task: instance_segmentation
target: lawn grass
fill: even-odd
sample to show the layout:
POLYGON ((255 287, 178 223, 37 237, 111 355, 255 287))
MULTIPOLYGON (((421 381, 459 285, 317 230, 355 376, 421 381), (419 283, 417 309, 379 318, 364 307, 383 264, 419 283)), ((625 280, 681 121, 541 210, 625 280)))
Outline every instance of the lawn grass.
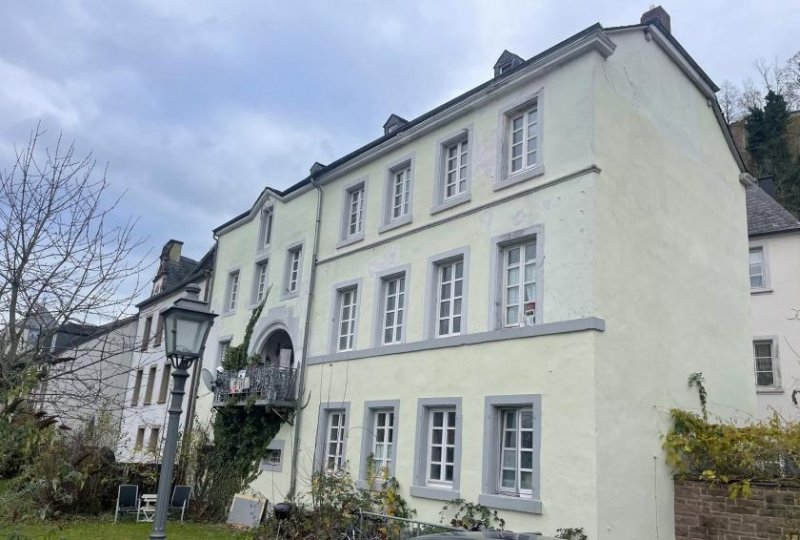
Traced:
MULTIPOLYGON (((91 521, 87 520, 56 522, 34 522, 15 524, 0 524, 0 540, 76 540, 80 539, 103 540, 146 540, 152 527, 152 523, 136 523, 129 518, 116 524, 107 519, 91 521)), ((166 530, 169 540, 248 540, 252 537, 250 533, 234 529, 220 524, 168 522, 166 530)))

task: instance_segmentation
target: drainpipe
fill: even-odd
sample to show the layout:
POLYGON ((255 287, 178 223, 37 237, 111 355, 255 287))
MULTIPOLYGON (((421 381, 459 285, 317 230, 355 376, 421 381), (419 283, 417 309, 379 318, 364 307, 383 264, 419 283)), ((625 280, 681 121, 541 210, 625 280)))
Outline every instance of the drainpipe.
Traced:
POLYGON ((289 499, 294 497, 296 489, 300 439, 302 419, 302 404, 304 396, 306 367, 309 344, 309 330, 313 303, 319 241, 319 234, 321 223, 322 189, 312 173, 309 180, 317 191, 317 205, 311 270, 307 306, 303 332, 302 361, 299 367, 298 393, 295 407, 294 426, 294 436, 292 454, 290 485, 288 495, 289 499))

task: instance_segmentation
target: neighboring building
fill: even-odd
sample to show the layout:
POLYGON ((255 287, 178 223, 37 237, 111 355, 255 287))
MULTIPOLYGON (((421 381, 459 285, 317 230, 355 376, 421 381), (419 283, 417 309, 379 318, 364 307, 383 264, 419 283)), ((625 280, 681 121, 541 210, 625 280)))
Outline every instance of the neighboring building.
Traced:
MULTIPOLYGON (((365 486, 369 469, 388 469, 421 520, 437 521, 443 502, 459 497, 500 510, 510 529, 551 531, 579 525, 595 539, 673 538, 673 478, 663 456, 660 437, 669 429, 669 408, 699 409, 697 393, 686 385, 691 372, 704 372, 711 413, 727 417, 754 414, 747 274, 742 263, 747 253, 744 168, 715 100, 716 86, 669 33, 669 16, 655 7, 636 25, 608 29, 595 24, 529 60, 504 51, 489 81, 412 120, 391 115, 380 138, 326 166, 315 164, 309 177, 283 192, 267 189, 249 211, 214 230, 219 244, 211 306, 219 315, 207 348, 206 364, 219 363, 227 345, 241 342, 252 308, 270 284, 274 287, 253 333, 250 350, 261 355, 270 380, 297 379, 303 405, 276 438, 262 474, 251 487, 277 503, 293 489, 307 493, 312 472, 346 468, 365 486)), ((252 373, 231 385, 232 372, 218 378, 217 402, 260 390, 252 373)), ((274 385, 258 398, 261 405, 283 408, 286 396, 274 385)))
POLYGON ((751 296, 754 371, 759 417, 767 418, 776 413, 786 420, 800 421, 800 323, 800 222, 771 197, 772 186, 769 182, 764 189, 754 184, 747 186, 748 231, 750 239, 749 263, 751 296))
MULTIPOLYGON (((60 424, 76 431, 92 425, 97 426, 103 423, 103 434, 109 436, 106 442, 111 448, 115 447, 124 405, 136 331, 137 317, 129 317, 103 326, 94 328, 90 334, 82 336, 72 341, 69 346, 60 348, 49 360, 44 384, 39 388, 37 397, 41 410, 56 418, 60 424)), ((72 325, 85 332, 83 325, 72 325)), ((66 324, 61 333, 65 335, 68 329, 66 324)))
MULTIPOLYGON (((125 405, 121 425, 121 433, 116 454, 120 462, 159 462, 161 453, 162 443, 166 428, 168 400, 172 382, 170 377, 171 365, 164 353, 162 320, 158 314, 184 295, 186 285, 197 284, 201 289, 200 296, 207 301, 215 250, 210 250, 199 262, 181 255, 182 241, 171 240, 163 247, 158 271, 153 281, 153 288, 150 297, 137 305, 139 312, 137 318, 136 339, 133 350, 131 365, 125 385, 125 405)), ((187 390, 183 405, 184 413, 181 417, 181 433, 186 425, 193 418, 195 389, 199 371, 202 367, 200 362, 195 362, 186 385, 187 390)))

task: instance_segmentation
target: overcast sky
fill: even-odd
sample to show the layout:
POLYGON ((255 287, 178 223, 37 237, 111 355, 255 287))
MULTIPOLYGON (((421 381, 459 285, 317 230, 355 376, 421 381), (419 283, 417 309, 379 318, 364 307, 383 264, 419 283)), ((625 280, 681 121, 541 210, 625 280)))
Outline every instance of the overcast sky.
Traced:
MULTIPOLYGON (((198 258, 213 244, 211 229, 248 208, 265 185, 284 188, 303 178, 314 161, 328 163, 380 135, 384 121, 393 112, 410 119, 491 77, 492 64, 505 47, 526 59, 597 21, 607 26, 637 23, 650 3, 618 0, 490 0, 357 2, 146 0, 118 2, 73 0, 65 2, 0 0, 0 168, 9 169, 14 144, 23 143, 34 124, 41 119, 50 139, 61 131, 83 151, 92 150, 99 161, 110 165, 109 176, 115 190, 127 190, 122 211, 140 218, 140 230, 156 254, 167 238, 184 240, 184 253, 198 258)), ((751 61, 757 57, 784 60, 800 49, 798 0, 682 0, 663 3, 671 15, 673 33, 717 84, 755 76, 751 61)))

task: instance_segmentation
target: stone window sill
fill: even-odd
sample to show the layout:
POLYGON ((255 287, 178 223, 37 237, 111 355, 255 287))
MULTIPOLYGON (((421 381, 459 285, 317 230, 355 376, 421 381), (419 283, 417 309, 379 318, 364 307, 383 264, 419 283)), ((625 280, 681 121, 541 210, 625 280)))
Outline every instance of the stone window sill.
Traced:
POLYGON ((469 191, 462 194, 441 202, 439 202, 430 209, 430 213, 433 215, 435 214, 466 203, 470 202, 471 198, 471 195, 469 191))
POLYGON ((545 171, 544 166, 540 164, 530 168, 518 172, 494 183, 493 190, 498 191, 503 189, 534 178, 543 175, 545 171))
POLYGON ((773 289, 769 288, 754 288, 756 289, 751 289, 751 295, 768 294, 773 292, 773 289))
POLYGON ((542 514, 542 501, 535 499, 508 496, 496 494, 492 494, 480 493, 478 503, 493 509, 515 511, 536 514, 542 514))
POLYGON ((416 497, 436 500, 449 501, 460 498, 460 492, 454 489, 440 488, 436 488, 424 486, 415 486, 411 485, 409 489, 410 495, 416 497))
POLYGON ((358 234, 339 241, 337 244, 336 248, 339 249, 353 244, 364 240, 364 232, 358 234))
POLYGON ((412 222, 412 217, 410 213, 404 216, 390 221, 380 226, 377 233, 381 234, 412 222))

